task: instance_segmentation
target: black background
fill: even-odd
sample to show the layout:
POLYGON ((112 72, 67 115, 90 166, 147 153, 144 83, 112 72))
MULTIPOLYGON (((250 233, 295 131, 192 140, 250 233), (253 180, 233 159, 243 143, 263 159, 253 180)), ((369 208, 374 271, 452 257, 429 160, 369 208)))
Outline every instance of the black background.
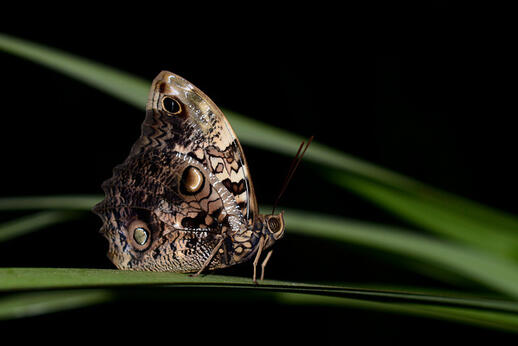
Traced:
MULTIPOLYGON (((362 11, 329 8, 321 14, 310 7, 303 16, 296 12, 261 11, 253 20, 248 9, 226 18, 173 13, 160 8, 149 21, 125 20, 121 12, 116 19, 94 16, 86 20, 71 17, 51 23, 15 26, 4 32, 54 47, 118 68, 151 81, 160 70, 170 70, 190 80, 221 106, 303 136, 315 135, 316 140, 355 156, 412 177, 429 184, 512 213, 516 212, 515 101, 509 83, 515 75, 507 39, 506 20, 488 23, 482 11, 475 13, 437 5, 417 8, 379 8, 362 11)), ((2 196, 69 194, 101 194, 100 183, 111 175, 111 168, 125 158, 132 143, 139 135, 143 112, 74 80, 24 60, 1 53, 2 94, 2 196)), ((260 303, 202 303, 194 298, 185 302, 153 302, 143 299, 6 323, 2 325, 44 330, 59 323, 82 333, 87 324, 92 330, 117 331, 132 339, 131 323, 145 323, 144 331, 173 328, 175 334, 161 337, 211 342, 215 339, 241 342, 274 338, 275 330, 284 330, 279 340, 284 342, 320 340, 333 344, 349 338, 392 344, 412 343, 416 335, 430 342, 502 337, 500 333, 444 322, 355 310, 339 310, 320 308, 285 307, 260 303), (236 324, 248 328, 235 331, 236 324)), ((286 280, 345 280, 352 283, 380 283, 448 287, 405 268, 399 269, 387 263, 385 254, 288 235, 286 239, 280 243, 266 274, 268 278, 286 280)), ((97 232, 101 222, 93 215, 86 219, 26 236, 0 245, 0 266, 113 268, 105 255, 107 244, 97 232)), ((281 203, 292 208, 333 213, 364 220, 404 225, 397 219, 349 193, 324 182, 311 164, 302 164, 281 203)), ((272 203, 292 159, 245 146, 259 203, 272 203)), ((224 272, 239 275, 251 275, 249 264, 224 272)))

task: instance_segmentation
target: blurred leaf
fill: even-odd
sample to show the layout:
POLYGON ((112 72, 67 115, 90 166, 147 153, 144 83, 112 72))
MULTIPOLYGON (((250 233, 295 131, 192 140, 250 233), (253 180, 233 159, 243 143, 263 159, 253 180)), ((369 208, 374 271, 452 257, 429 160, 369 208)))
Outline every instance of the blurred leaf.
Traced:
POLYGON ((505 224, 501 222, 498 228, 496 219, 494 224, 484 219, 475 219, 465 213, 457 211, 450 201, 441 202, 431 199, 422 198, 414 194, 404 192, 376 182, 358 177, 339 174, 332 178, 338 184, 354 191, 372 201, 381 207, 387 209, 411 223, 445 236, 491 251, 495 254, 513 259, 518 259, 518 228, 512 226, 512 222, 505 224))
POLYGON ((292 292, 343 297, 352 297, 362 299, 367 299, 411 302, 473 307, 503 311, 518 312, 518 303, 505 300, 466 296, 451 292, 438 294, 428 294, 417 291, 399 290, 395 289, 385 290, 355 286, 329 285, 271 280, 262 281, 258 284, 254 284, 250 278, 216 275, 212 274, 195 277, 186 274, 167 272, 145 272, 104 269, 58 268, 0 268, 0 292, 58 289, 83 288, 161 287, 198 287, 203 288, 212 287, 250 289, 263 291, 292 292))
POLYGON ((150 83, 114 68, 102 65, 80 57, 42 45, 0 33, 0 49, 23 58, 36 62, 44 66, 55 70, 80 81, 95 88, 99 89, 136 107, 142 108, 145 104, 150 83))
MULTIPOLYGON (((445 319, 492 328, 517 331, 518 321, 518 303, 493 299, 465 297, 452 293, 445 293, 433 295, 416 292, 392 290, 380 290, 358 287, 285 282, 268 280, 255 285, 247 278, 212 275, 194 278, 184 274, 109 270, 60 268, 0 268, 0 291, 81 288, 77 290, 20 293, 12 294, 0 299, 0 319, 29 316, 106 302, 116 297, 116 291, 107 291, 106 289, 133 287, 129 294, 138 296, 139 289, 158 287, 167 287, 167 291, 160 291, 160 300, 171 299, 181 299, 183 303, 188 299, 209 299, 214 302, 214 296, 206 296, 201 290, 208 287, 226 289, 217 293, 217 301, 232 299, 236 298, 236 289, 241 290, 249 299, 261 292, 271 292, 278 302, 284 304, 306 304, 379 310, 428 317, 445 319), (189 298, 174 291, 175 287, 191 287, 189 298)), ((145 293, 144 297, 151 296, 145 293)))
POLYGON ((353 308, 368 309, 433 318, 460 322, 466 324, 509 331, 514 333, 518 333, 518 314, 501 312, 489 311, 470 308, 407 303, 391 303, 345 298, 341 298, 325 296, 319 296, 295 293, 278 293, 278 297, 279 301, 285 304, 329 306, 338 307, 340 306, 353 308))
MULTIPOLYGON (((55 70, 99 89, 121 100, 141 109, 145 108, 150 85, 149 81, 133 76, 125 72, 49 47, 0 33, 0 49, 55 70)), ((281 153, 293 156, 303 138, 285 131, 249 118, 226 109, 222 109, 239 135, 240 140, 245 143, 281 153)), ((366 176, 396 184, 411 184, 412 180, 403 176, 345 154, 314 142, 306 156, 309 160, 343 169, 350 170, 366 176)))
MULTIPOLYGON (((288 209, 285 216, 290 233, 323 238, 370 247, 403 256, 411 260, 419 260, 438 265, 445 269, 477 282, 496 291, 518 299, 518 265, 503 258, 496 257, 490 253, 463 245, 439 240, 402 229, 388 226, 350 220, 332 216, 303 211, 288 209)), ((30 209, 39 208, 63 208, 67 209, 82 208, 89 210, 102 196, 52 196, 50 197, 13 197, 4 199, 0 198, 0 206, 12 202, 20 208, 26 207, 30 209), (77 203, 76 207, 72 207, 72 203, 77 203)))
MULTIPOLYGON (((512 238, 513 249, 504 251, 507 253, 512 252, 517 241, 518 233, 509 231, 518 228, 518 218, 457 196, 427 186, 417 181, 399 174, 358 159, 315 142, 306 155, 306 160, 339 169, 344 179, 348 178, 347 172, 393 187, 420 200, 423 207, 446 206, 442 213, 445 217, 440 232, 449 233, 457 227, 458 215, 465 215, 464 220, 470 220, 470 225, 477 225, 477 229, 490 229, 493 233, 500 232, 505 233, 505 238, 512 238)), ((3 34, 0 34, 0 49, 49 67, 104 91, 130 104, 140 108, 144 108, 150 83, 121 71, 58 50, 3 34)), ((228 110, 224 110, 242 142, 262 148, 292 156, 303 138, 228 110)), ((439 230, 421 213, 415 213, 411 203, 401 203, 398 208, 398 215, 408 218, 424 227, 429 227, 433 230, 439 230)), ((379 198, 375 198, 376 203, 394 212, 393 204, 379 198)), ((468 233, 464 233, 463 239, 482 244, 476 237, 471 238, 468 233)), ((352 190, 367 198, 374 198, 373 194, 367 194, 361 189, 352 190)), ((454 232, 453 237, 459 236, 460 232, 454 232)), ((342 186, 352 187, 342 181, 342 186)), ((500 247, 502 242, 497 242, 496 248, 500 247)))
MULTIPOLYGON (((514 258, 516 252, 518 221, 516 217, 428 186, 405 176, 363 161, 315 142, 306 155, 307 160, 339 171, 334 176, 335 182, 369 199, 412 223, 446 236, 456 239, 459 243, 441 241, 398 229, 291 210, 286 215, 291 232, 348 242, 392 252, 406 257, 410 260, 417 259, 440 265, 518 300, 518 266, 504 258, 494 257, 495 253, 514 258), (479 249, 467 247, 459 242, 476 245, 479 249)), ((33 268, 0 268, 0 290, 15 290, 127 286, 132 285, 161 285, 248 288, 280 292, 279 301, 312 304, 326 304, 352 306, 449 319, 515 331, 517 324, 514 303, 417 295, 406 292, 384 292, 353 288, 268 281, 257 287, 251 285, 249 279, 214 276, 191 278, 185 275, 166 273, 132 273, 117 271, 33 268), (393 299, 398 302, 375 301, 381 299, 393 299)), ((75 78, 142 109, 145 105, 149 82, 103 65, 40 45, 0 34, 0 49, 36 62, 75 78)), ((303 138, 224 109, 228 117, 243 143, 292 156, 303 138)), ((83 296, 69 297, 56 295, 45 297, 29 296, 7 297, 0 301, 0 315, 12 316, 56 310, 70 306, 80 306, 109 299, 103 292, 90 295, 85 291, 83 296)), ((64 209, 68 210, 89 209, 98 197, 62 197, 51 199, 0 199, 0 209, 7 210, 34 209, 64 209)), ((0 230, 0 238, 6 239, 53 223, 52 213, 48 212, 3 224, 0 230)))
POLYGON ((54 196, 34 196, 12 197, 0 197, 0 210, 66 210, 90 211, 93 206, 105 197, 101 195, 58 195, 54 196))
POLYGON ((62 211, 46 211, 22 217, 0 224, 0 242, 32 232, 49 226, 55 224, 71 220, 80 216, 83 213, 78 213, 62 211))
POLYGON ((440 265, 447 269, 469 278, 497 291, 518 299, 518 265, 515 263, 487 252, 452 242, 447 242, 393 227, 349 220, 341 218, 290 209, 286 214, 286 222, 291 232, 311 236, 315 236, 367 246, 409 257, 409 260, 417 259, 440 265))
POLYGON ((92 305, 107 302, 112 299, 112 294, 106 290, 97 290, 92 289, 88 290, 74 290, 60 291, 38 292, 11 294, 0 298, 0 320, 29 317, 65 310, 73 309, 92 305))
MULTIPOLYGON (((503 249, 505 255, 514 253, 518 235, 514 230, 518 229, 518 218, 514 216, 457 196, 435 189, 408 177, 358 159, 339 151, 314 142, 304 159, 339 170, 340 185, 351 189, 362 196, 372 199, 379 205, 416 224, 469 242, 496 251, 503 249), (398 193, 404 193, 412 197, 414 201, 419 200, 419 210, 409 201, 397 204, 397 209, 394 199, 388 200, 381 195, 370 193, 356 184, 348 184, 347 180, 351 177, 350 173, 394 188, 393 195, 402 201, 398 193), (438 226, 426 213, 418 212, 428 209, 437 211, 437 206, 441 206, 440 214, 442 225, 438 226), (498 235, 494 245, 482 240, 489 234, 503 233, 498 235), (482 237, 475 233, 482 229, 482 237), (457 230, 459 224, 465 229, 457 230), (466 233, 467 227, 474 230, 466 233), (509 240, 509 245, 505 245, 505 240, 509 240)), ((145 106, 149 86, 149 82, 126 73, 58 50, 0 33, 0 49, 51 68, 84 82, 141 109, 145 106)), ((243 143, 292 156, 303 138, 225 109, 224 110, 243 143)))

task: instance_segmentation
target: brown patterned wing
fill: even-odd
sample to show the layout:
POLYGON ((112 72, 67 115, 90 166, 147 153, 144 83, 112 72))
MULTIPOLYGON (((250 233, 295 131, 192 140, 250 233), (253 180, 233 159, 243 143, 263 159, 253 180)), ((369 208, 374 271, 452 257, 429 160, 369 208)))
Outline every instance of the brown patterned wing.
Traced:
MULTIPOLYGON (((102 231, 110 242, 109 256, 120 269, 190 271, 199 270, 222 236, 243 233, 252 225, 257 214, 257 205, 249 172, 241 146, 227 120, 214 103, 203 93, 183 78, 164 70, 153 81, 140 137, 133 146, 127 159, 114 169, 114 175, 102 185, 107 197, 93 209, 104 221, 102 231)), ((214 257, 209 269, 226 266, 228 261, 224 254, 214 257)))
POLYGON ((237 137, 225 116, 209 97, 185 79, 168 71, 163 71, 153 80, 146 109, 146 118, 142 126, 142 134, 131 150, 130 156, 152 148, 158 149, 167 148, 179 153, 192 156, 205 165, 229 190, 240 207, 246 220, 253 220, 258 209, 250 174, 242 148, 237 137), (177 102, 176 108, 171 108, 171 102, 177 102))

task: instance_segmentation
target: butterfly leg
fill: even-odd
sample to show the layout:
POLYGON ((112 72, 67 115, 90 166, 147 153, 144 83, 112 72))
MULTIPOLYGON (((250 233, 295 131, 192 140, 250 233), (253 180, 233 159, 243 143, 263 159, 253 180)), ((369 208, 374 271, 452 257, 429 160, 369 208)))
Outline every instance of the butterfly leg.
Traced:
POLYGON ((261 237, 258 244, 258 250, 255 258, 253 264, 253 281, 256 285, 257 283, 256 275, 257 269, 257 265, 259 261, 260 255, 261 257, 262 250, 264 246, 264 241, 265 243, 264 237, 261 237))
POLYGON ((209 256, 204 263, 201 269, 196 273, 191 275, 193 277, 199 276, 208 266, 213 258, 214 257, 221 246, 223 244, 225 237, 222 237, 210 254, 209 256))
POLYGON ((261 281, 264 280, 264 273, 265 267, 271 256, 273 252, 273 249, 271 249, 267 254, 261 265, 261 275, 260 279, 261 281))

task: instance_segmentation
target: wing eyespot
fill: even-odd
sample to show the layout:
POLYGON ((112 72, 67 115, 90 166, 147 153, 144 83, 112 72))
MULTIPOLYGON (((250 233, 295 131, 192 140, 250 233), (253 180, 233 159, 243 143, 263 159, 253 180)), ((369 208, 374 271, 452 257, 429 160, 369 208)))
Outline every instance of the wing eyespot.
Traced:
POLYGON ((183 108, 180 102, 175 98, 168 96, 167 96, 163 98, 162 103, 162 108, 167 112, 165 113, 169 116, 178 115, 182 113, 183 109, 183 108))
POLYGON ((180 189, 182 194, 187 195, 192 195, 198 192, 203 189, 205 182, 205 178, 203 173, 197 168, 193 166, 189 166, 183 171, 180 183, 180 189))
POLYGON ((128 231, 129 235, 128 238, 132 247, 138 251, 142 251, 146 250, 149 246, 151 242, 151 233, 149 228, 147 224, 141 220, 137 219, 130 223, 128 227, 128 231))

